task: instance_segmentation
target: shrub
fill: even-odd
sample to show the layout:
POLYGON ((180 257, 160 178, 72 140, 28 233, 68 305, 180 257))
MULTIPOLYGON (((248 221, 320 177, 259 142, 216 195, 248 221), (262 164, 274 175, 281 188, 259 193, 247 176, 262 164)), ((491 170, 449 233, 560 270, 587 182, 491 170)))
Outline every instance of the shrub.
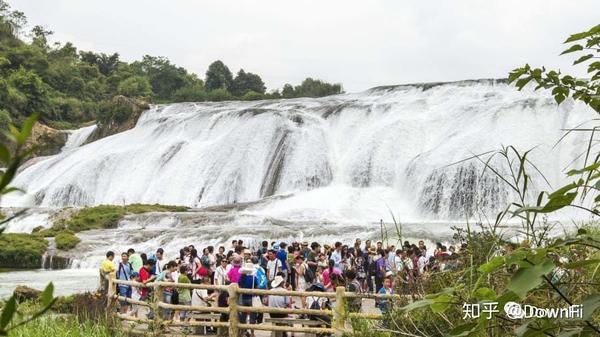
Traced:
POLYGON ((243 95, 242 100, 246 100, 250 101, 255 100, 260 100, 265 98, 264 95, 254 91, 248 91, 247 93, 243 95))
POLYGON ((74 248, 80 241, 80 239, 75 235, 71 232, 67 231, 63 231, 65 232, 61 232, 55 236, 55 241, 57 249, 66 251, 74 248))
POLYGON ((40 267, 42 262, 42 257, 48 246, 48 242, 43 237, 35 235, 20 233, 13 233, 9 234, 0 234, 0 267, 7 268, 12 268, 16 269, 20 268, 27 269, 40 267))
POLYGON ((208 94, 208 100, 211 101, 223 101, 232 100, 233 96, 225 89, 217 89, 210 91, 208 94))

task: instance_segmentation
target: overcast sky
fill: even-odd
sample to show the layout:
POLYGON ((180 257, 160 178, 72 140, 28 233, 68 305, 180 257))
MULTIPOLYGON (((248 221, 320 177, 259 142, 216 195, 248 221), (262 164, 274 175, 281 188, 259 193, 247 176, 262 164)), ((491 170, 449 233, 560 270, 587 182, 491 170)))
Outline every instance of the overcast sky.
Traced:
POLYGON ((109 53, 117 52, 127 61, 139 59, 145 54, 168 57, 171 61, 203 77, 207 67, 213 60, 220 59, 235 73, 240 67, 261 75, 269 89, 281 87, 286 82, 295 84, 309 76, 343 84, 346 91, 353 92, 380 85, 496 77, 505 77, 510 70, 527 62, 557 68, 583 76, 583 69, 575 70, 570 66, 573 58, 557 55, 565 48, 561 44, 569 34, 585 30, 599 23, 600 1, 596 0, 463 0, 459 1, 375 0, 147 0, 9 0, 12 7, 25 12, 31 25, 40 24, 55 32, 54 40, 71 41, 80 49, 109 53))

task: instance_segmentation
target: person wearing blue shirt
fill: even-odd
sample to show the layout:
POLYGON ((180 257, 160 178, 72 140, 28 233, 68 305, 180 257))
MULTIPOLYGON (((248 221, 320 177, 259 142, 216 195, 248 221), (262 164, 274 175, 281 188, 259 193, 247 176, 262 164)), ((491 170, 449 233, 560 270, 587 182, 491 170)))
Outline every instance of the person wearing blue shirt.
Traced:
MULTIPOLYGON (((383 286, 378 292, 378 294, 383 295, 391 295, 395 293, 393 288, 392 285, 392 281, 390 277, 386 277, 383 282, 383 286)), ((385 299, 381 299, 377 301, 377 305, 379 308, 382 314, 385 314, 390 311, 392 299, 391 298, 387 298, 385 299)))
MULTIPOLYGON (((130 280, 133 269, 129 261, 129 255, 125 252, 121 254, 121 261, 117 270, 117 279, 122 280, 130 280)), ((131 286, 119 284, 118 289, 119 296, 122 296, 127 298, 131 298, 132 292, 131 286)), ((120 301, 120 311, 122 314, 126 314, 129 307, 129 303, 125 301, 120 301)))
MULTIPOLYGON (((241 269, 240 267, 240 278, 238 284, 240 288, 249 289, 254 289, 258 288, 258 284, 259 282, 256 276, 256 269, 253 263, 245 263, 241 269)), ((239 318, 241 323, 246 324, 249 316, 249 324, 257 324, 257 313, 255 312, 247 313, 249 312, 239 312, 239 318)), ((256 295, 248 294, 242 294, 239 298, 239 305, 244 306, 253 307, 253 297, 256 295)))
POLYGON ((287 244, 283 241, 279 246, 280 248, 276 256, 281 262, 281 269, 284 275, 284 279, 288 279, 289 270, 287 262, 287 258, 288 254, 286 250, 287 244))

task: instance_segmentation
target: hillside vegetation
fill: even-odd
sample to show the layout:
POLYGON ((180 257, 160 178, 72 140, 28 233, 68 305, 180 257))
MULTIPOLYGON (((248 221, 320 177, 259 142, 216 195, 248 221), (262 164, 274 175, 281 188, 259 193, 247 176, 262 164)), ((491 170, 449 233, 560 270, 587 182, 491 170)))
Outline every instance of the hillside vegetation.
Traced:
POLYGON ((75 128, 86 122, 94 120, 103 125, 124 123, 130 120, 135 109, 115 97, 134 98, 138 101, 161 103, 189 101, 217 101, 239 99, 248 100, 299 97, 316 97, 342 93, 342 86, 308 78, 296 87, 286 83, 281 93, 277 90, 267 93, 264 83, 260 76, 241 69, 234 75, 222 61, 215 61, 209 66, 204 80, 197 75, 170 62, 168 58, 147 55, 135 62, 125 62, 118 53, 108 54, 79 50, 71 43, 49 43, 52 32, 41 26, 35 26, 27 32, 27 20, 24 13, 12 10, 6 1, 0 0, 0 128, 6 129, 10 122, 20 125, 24 118, 34 113, 41 113, 40 121, 56 129, 75 128))

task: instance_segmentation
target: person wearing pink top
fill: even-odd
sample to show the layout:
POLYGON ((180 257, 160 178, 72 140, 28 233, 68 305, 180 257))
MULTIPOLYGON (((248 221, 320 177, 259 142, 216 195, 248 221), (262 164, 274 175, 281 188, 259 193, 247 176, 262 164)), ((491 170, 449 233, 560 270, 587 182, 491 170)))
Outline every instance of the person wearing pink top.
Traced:
POLYGON ((240 271, 242 259, 241 257, 235 257, 232 261, 232 267, 227 274, 228 280, 232 283, 238 283, 241 275, 240 271))
POLYGON ((333 287, 331 281, 331 275, 336 274, 340 276, 342 275, 342 271, 338 268, 335 267, 335 262, 332 258, 330 261, 329 259, 329 268, 327 268, 323 271, 323 275, 324 287, 327 291, 332 291, 333 287))

